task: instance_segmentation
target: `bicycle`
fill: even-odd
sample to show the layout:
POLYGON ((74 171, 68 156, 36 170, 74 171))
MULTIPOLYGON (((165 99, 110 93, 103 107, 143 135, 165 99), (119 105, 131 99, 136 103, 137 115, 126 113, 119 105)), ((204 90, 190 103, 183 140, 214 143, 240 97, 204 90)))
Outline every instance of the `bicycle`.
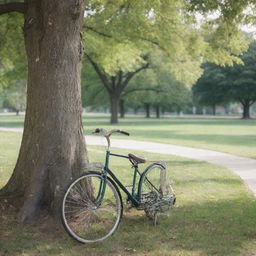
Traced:
POLYGON ((129 136, 129 133, 119 130, 114 130, 108 131, 101 128, 97 128, 94 133, 102 134, 107 140, 107 147, 104 166, 101 171, 90 171, 84 173, 69 184, 62 201, 61 210, 61 218, 65 229, 70 236, 80 242, 85 243, 97 242, 102 241, 112 235, 119 225, 123 212, 123 202, 119 188, 128 196, 127 200, 131 205, 139 210, 144 210, 147 216, 156 223, 158 214, 172 207, 176 203, 176 198, 172 188, 166 179, 166 167, 164 163, 160 162, 155 162, 151 164, 142 172, 139 171, 138 165, 146 162, 146 159, 137 156, 133 154, 123 155, 110 152, 110 136, 114 133, 120 133, 129 136), (121 182, 109 168, 109 162, 110 156, 125 158, 131 162, 134 170, 131 188, 131 193, 121 182))

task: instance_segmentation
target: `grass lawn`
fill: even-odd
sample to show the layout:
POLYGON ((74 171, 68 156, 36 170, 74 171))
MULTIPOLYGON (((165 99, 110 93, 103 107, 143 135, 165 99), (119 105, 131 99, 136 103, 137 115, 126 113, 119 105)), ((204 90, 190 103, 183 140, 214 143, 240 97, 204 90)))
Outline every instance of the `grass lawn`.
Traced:
MULTIPOLYGON (((111 238, 101 243, 84 245, 72 240, 63 230, 52 232, 56 228, 50 224, 37 227, 21 226, 11 214, 13 210, 9 208, 10 216, 6 216, 5 210, 0 215, 0 255, 20 256, 51 255, 75 256, 128 255, 151 256, 155 255, 186 256, 207 256, 212 255, 235 256, 241 255, 245 256, 254 255, 256 250, 256 199, 244 185, 239 178, 230 171, 220 167, 203 162, 195 161, 168 155, 163 155, 138 152, 138 154, 145 155, 148 159, 167 160, 177 197, 177 205, 169 217, 162 216, 159 224, 156 228, 145 216, 143 212, 134 210, 125 213, 118 229, 111 238)), ((21 137, 21 134, 0 132, 0 187, 4 185, 11 174, 16 159, 21 137)), ((111 166, 127 184, 129 179, 132 174, 130 166, 126 161, 112 158, 111 166)), ((90 160, 100 162, 104 155, 100 147, 89 147, 90 160)), ((118 150, 119 153, 127 153, 127 151, 118 150)))
MULTIPOLYGON (((160 142, 214 150, 252 158, 256 158, 256 120, 246 120, 216 117, 192 117, 194 116, 164 118, 158 119, 153 118, 149 119, 141 117, 129 116, 123 120, 121 119, 119 125, 109 125, 109 115, 98 115, 84 114, 84 123, 87 134, 90 134, 96 127, 114 128, 118 127, 120 129, 126 130, 131 133, 131 139, 135 139, 142 140, 160 142)), ((0 115, 0 127, 23 127, 23 116, 17 117, 14 115, 0 115)), ((127 139, 126 135, 121 138, 127 139)))

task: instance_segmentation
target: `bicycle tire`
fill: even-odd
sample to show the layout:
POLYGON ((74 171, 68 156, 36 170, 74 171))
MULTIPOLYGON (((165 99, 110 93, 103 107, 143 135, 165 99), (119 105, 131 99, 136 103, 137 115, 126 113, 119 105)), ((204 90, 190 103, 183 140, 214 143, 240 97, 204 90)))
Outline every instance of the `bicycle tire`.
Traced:
POLYGON ((90 243, 102 241, 112 235, 119 225, 123 211, 123 207, 121 195, 119 190, 115 183, 111 179, 107 177, 105 194, 100 205, 96 206, 97 190, 103 175, 99 172, 95 172, 91 171, 83 174, 70 183, 64 195, 61 206, 61 217, 64 228, 71 237, 82 243, 90 243), (88 184, 91 184, 91 189, 88 189, 88 184))
MULTIPOLYGON (((140 208, 144 210, 148 218, 155 219, 156 222, 155 215, 158 211, 155 211, 151 206, 158 202, 164 198, 164 192, 166 184, 165 183, 167 179, 166 174, 166 170, 164 166, 158 163, 155 163, 151 165, 147 167, 147 168, 141 177, 140 185, 141 189, 140 194, 141 195, 140 200, 141 201, 140 208), (164 180, 164 185, 163 183, 164 180)), ((172 192, 174 196, 174 194, 173 190, 170 184, 168 184, 168 187, 172 192)))
POLYGON ((165 167, 160 164, 154 163, 150 165, 149 165, 143 174, 141 178, 140 185, 141 183, 141 194, 143 194, 148 193, 153 191, 157 193, 160 197, 162 196, 161 185, 161 180, 160 182, 161 174, 164 170, 165 172, 165 167))

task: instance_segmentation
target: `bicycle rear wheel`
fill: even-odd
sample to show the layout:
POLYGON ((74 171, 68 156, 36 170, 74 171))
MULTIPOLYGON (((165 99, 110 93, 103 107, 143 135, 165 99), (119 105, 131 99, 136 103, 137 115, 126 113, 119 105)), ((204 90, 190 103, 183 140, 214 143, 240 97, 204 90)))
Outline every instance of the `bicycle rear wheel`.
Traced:
POLYGON ((106 187, 104 197, 100 203, 97 202, 98 193, 102 179, 101 173, 95 172, 89 172, 84 174, 72 182, 69 186, 65 194, 62 202, 61 213, 62 221, 65 228, 69 235, 78 241, 84 243, 96 242, 101 241, 109 237, 117 228, 121 218, 123 209, 121 196, 119 191, 113 181, 107 178, 106 183, 106 187))
POLYGON ((147 168, 143 174, 141 178, 140 184, 141 188, 141 193, 140 202, 141 200, 140 208, 144 210, 146 214, 150 219, 154 219, 154 222, 156 222, 156 214, 164 210, 164 207, 167 206, 167 208, 175 203, 175 197, 174 192, 168 180, 166 169, 162 164, 154 163, 147 168))
POLYGON ((142 177, 141 184, 141 193, 142 195, 147 194, 151 192, 156 193, 156 194, 158 197, 162 197, 165 184, 164 185, 166 178, 166 171, 165 167, 159 164, 153 164, 149 166, 145 172, 142 177))

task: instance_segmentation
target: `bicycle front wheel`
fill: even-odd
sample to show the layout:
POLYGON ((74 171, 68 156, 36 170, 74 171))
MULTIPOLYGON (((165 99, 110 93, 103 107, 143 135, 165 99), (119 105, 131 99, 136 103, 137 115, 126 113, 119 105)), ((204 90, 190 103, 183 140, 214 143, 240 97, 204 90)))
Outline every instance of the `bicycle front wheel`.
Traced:
POLYGON ((65 228, 69 235, 78 241, 84 243, 96 242, 101 241, 109 237, 117 228, 121 218, 123 209, 121 196, 119 191, 113 181, 108 178, 107 177, 105 193, 103 198, 99 203, 97 199, 102 181, 102 177, 100 173, 96 172, 91 172, 84 174, 72 182, 69 186, 63 198, 61 211, 62 221, 65 228))

